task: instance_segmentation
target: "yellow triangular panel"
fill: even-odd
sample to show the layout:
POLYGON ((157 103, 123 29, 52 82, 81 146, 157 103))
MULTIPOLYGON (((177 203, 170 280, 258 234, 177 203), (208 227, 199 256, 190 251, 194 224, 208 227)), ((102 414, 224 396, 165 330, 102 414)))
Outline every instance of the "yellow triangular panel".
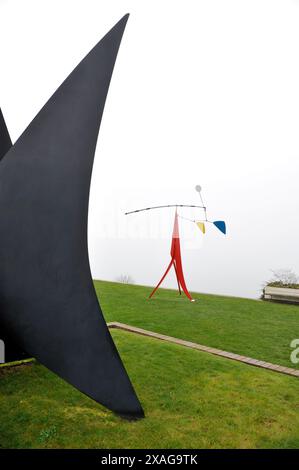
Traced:
POLYGON ((198 227, 202 232, 204 235, 205 233, 205 224, 201 222, 196 222, 196 223, 198 227))

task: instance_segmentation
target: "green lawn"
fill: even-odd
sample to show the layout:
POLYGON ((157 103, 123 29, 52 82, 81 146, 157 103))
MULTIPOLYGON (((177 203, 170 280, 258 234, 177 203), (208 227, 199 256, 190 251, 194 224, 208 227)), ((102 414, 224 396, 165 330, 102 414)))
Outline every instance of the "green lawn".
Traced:
MULTIPOLYGON (((124 421, 80 393, 39 364, 0 369, 0 447, 7 448, 91 448, 299 448, 299 383, 298 379, 179 346, 113 329, 112 334, 145 410, 146 419, 135 422, 124 421)), ((299 337, 298 325, 299 308, 250 300, 203 295, 195 295, 199 302, 191 303, 170 290, 161 290, 151 302, 145 298, 151 289, 97 281, 96 285, 107 320, 124 322, 190 340, 294 367, 289 361, 289 344, 292 338, 299 337)))
POLYGON ((125 422, 81 394, 39 364, 0 371, 0 396, 1 414, 0 427, 0 446, 17 448, 21 447, 132 448, 263 448, 271 447, 299 448, 299 383, 298 379, 256 368, 171 344, 114 330, 113 336, 145 409, 146 419, 135 422, 125 422))
POLYGON ((147 300, 152 288, 113 283, 100 281, 94 281, 106 320, 126 323, 153 331, 236 353, 298 369, 299 365, 293 365, 290 361, 290 342, 295 338, 299 338, 299 306, 295 306, 248 299, 201 294, 193 294, 197 302, 192 303, 185 297, 172 290, 160 289, 152 299, 147 300))

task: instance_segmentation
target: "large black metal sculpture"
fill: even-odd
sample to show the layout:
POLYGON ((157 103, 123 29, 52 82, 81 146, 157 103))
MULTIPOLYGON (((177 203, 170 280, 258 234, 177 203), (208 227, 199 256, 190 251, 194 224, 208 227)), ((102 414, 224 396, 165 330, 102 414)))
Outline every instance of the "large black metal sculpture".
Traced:
MULTIPOLYGON (((27 353, 21 350, 19 346, 15 343, 14 339, 10 337, 9 333, 4 330, 4 326, 3 324, 0 330, 0 339, 4 342, 3 359, 0 356, 0 361, 11 362, 25 359, 29 357, 27 353)), ((0 108, 0 161, 12 146, 12 142, 1 110, 0 108)))
POLYGON ((97 137, 110 81, 118 50, 128 16, 127 14, 115 25, 74 70, 53 95, 13 146, 2 122, 0 151, 4 156, 0 164, 0 328, 23 350, 90 397, 122 416, 129 418, 143 417, 143 411, 108 330, 98 303, 90 272, 87 243, 87 223, 90 180, 97 137))
POLYGON ((12 144, 10 136, 1 110, 0 108, 0 161, 12 146, 12 144))

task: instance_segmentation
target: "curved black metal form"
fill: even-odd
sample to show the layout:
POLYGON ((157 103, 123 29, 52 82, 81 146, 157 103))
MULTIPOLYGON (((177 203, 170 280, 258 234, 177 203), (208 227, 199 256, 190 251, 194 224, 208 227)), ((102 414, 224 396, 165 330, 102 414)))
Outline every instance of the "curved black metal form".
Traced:
POLYGON ((100 309, 90 273, 87 243, 87 226, 89 191, 93 161, 97 138, 107 93, 118 50, 128 15, 119 21, 74 70, 49 100, 0 163, 0 321, 6 330, 22 348, 51 370, 93 399, 120 415, 129 418, 143 417, 143 411, 112 340, 100 309))
POLYGON ((12 146, 12 142, 5 122, 1 109, 0 110, 0 161, 12 146))
MULTIPOLYGON (((21 350, 19 346, 15 343, 13 338, 11 338, 8 332, 4 330, 4 326, 0 324, 0 338, 4 343, 4 350, 3 359, 5 362, 9 362, 21 360, 25 359, 29 357, 27 353, 21 350)), ((12 142, 1 110, 0 108, 0 161, 12 146, 12 142)))

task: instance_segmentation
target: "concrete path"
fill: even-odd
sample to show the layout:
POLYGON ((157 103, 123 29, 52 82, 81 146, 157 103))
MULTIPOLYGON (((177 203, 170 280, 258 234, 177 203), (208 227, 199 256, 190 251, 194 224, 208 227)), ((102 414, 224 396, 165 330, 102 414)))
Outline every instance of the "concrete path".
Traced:
POLYGON ((263 361, 217 349, 209 347, 196 343, 179 339, 174 337, 164 335, 129 325, 117 322, 112 322, 108 323, 108 328, 117 328, 129 332, 176 344, 179 345, 198 350, 233 360, 245 363, 249 365, 262 368, 292 376, 299 377, 299 370, 294 369, 263 361))

